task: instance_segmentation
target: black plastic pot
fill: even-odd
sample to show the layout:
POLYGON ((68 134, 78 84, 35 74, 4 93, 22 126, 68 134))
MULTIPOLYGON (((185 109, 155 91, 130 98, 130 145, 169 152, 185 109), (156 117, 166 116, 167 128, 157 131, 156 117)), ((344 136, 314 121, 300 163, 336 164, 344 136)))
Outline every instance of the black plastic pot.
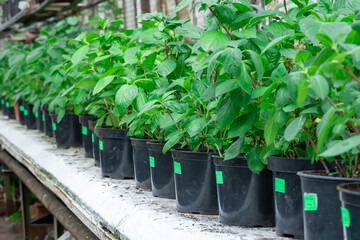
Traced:
POLYGON ((12 105, 11 107, 8 101, 6 104, 7 111, 7 115, 9 119, 14 119, 14 120, 16 119, 15 114, 15 109, 12 105))
POLYGON ((268 169, 272 171, 272 180, 273 184, 275 209, 276 233, 277 235, 286 237, 290 236, 301 239, 304 237, 303 216, 302 195, 300 194, 301 190, 301 182, 300 177, 296 174, 298 171, 317 170, 322 170, 323 166, 318 161, 313 165, 311 164, 311 160, 305 159, 294 159, 272 156, 268 157, 268 169))
POLYGON ((42 108, 42 114, 41 119, 43 123, 44 131, 45 136, 52 137, 53 137, 53 132, 52 121, 49 112, 44 108, 42 108))
POLYGON ((215 175, 215 167, 211 158, 211 153, 195 152, 171 149, 174 164, 175 180, 175 188, 177 204, 177 208, 178 212, 216 215, 219 213, 218 208, 218 202, 215 175))
POLYGON ((145 190, 151 190, 150 165, 150 162, 148 146, 147 146, 146 142, 150 140, 146 139, 131 138, 131 142, 133 151, 134 169, 136 186, 145 190))
POLYGON ((5 112, 5 98, 3 97, 0 98, 0 103, 1 109, 5 115, 4 110, 5 112))
POLYGON ((17 101, 17 102, 19 106, 19 116, 20 124, 25 125, 26 125, 26 122, 24 113, 25 109, 24 103, 21 99, 17 101))
POLYGON ((319 240, 317 239, 335 240, 342 239, 343 235, 340 208, 340 202, 336 188, 339 184, 351 182, 360 182, 360 179, 342 178, 338 177, 324 176, 324 171, 302 171, 304 172, 297 172, 301 179, 302 190, 304 209, 303 213, 304 219, 304 238, 308 240, 319 240))
POLYGON ((82 145, 81 129, 81 125, 80 125, 78 116, 73 114, 66 114, 63 118, 58 124, 57 121, 57 114, 50 114, 52 122, 53 130, 53 132, 55 139, 57 147, 60 148, 78 147, 82 145))
POLYGON ((100 158, 100 165, 103 177, 108 177, 116 179, 129 179, 134 177, 134 169, 132 153, 132 148, 130 139, 127 135, 127 131, 123 130, 107 128, 103 127, 97 127, 96 130, 97 134, 100 138, 99 142, 100 158))
POLYGON ((39 132, 44 132, 44 125, 42 119, 42 112, 40 108, 38 108, 38 109, 35 113, 36 122, 37 130, 41 131, 39 132))
POLYGON ((154 196, 164 198, 175 199, 174 171, 173 159, 172 158, 170 150, 164 155, 162 151, 164 143, 154 142, 148 141, 150 142, 146 142, 148 147, 149 153, 150 175, 151 179, 152 193, 154 196))
POLYGON ((79 121, 81 125, 82 139, 83 146, 85 151, 85 157, 89 158, 93 158, 93 153, 92 138, 92 134, 90 130, 89 129, 89 125, 88 121, 92 120, 96 120, 96 117, 89 115, 80 115, 79 117, 79 121))
POLYGON ((25 108, 24 113, 27 129, 36 129, 37 127, 36 119, 34 114, 33 113, 33 105, 28 104, 24 104, 25 108))
POLYGON ((100 166, 100 160, 99 143, 99 138, 96 133, 95 135, 94 129, 97 123, 96 121, 90 121, 92 120, 88 121, 89 129, 91 133, 92 147, 93 151, 93 155, 95 162, 95 166, 101 167, 100 166))
POLYGON ((349 240, 356 240, 360 239, 360 217, 359 219, 360 213, 360 183, 348 183, 344 184, 341 184, 336 187, 340 193, 341 209, 341 213, 343 229, 343 233, 344 239, 349 240))
POLYGON ((223 157, 213 156, 213 160, 215 165, 218 199, 220 222, 224 224, 231 225, 258 227, 270 227, 274 226, 274 212, 273 195, 271 179, 271 173, 269 170, 265 169, 258 175, 249 170, 246 159, 241 157, 225 161, 223 157))

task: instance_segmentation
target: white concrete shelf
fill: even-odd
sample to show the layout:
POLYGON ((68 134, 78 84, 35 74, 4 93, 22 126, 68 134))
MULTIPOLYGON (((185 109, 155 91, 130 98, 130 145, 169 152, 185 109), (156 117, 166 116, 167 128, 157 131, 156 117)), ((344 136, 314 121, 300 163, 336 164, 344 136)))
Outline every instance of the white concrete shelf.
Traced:
POLYGON ((101 177, 100 169, 94 166, 94 161, 84 157, 83 148, 57 149, 53 138, 48 138, 36 130, 28 130, 13 120, 8 120, 5 116, 0 116, 0 143, 3 149, 7 150, 13 156, 38 178, 38 180, 56 194, 81 221, 101 239, 162 240, 203 240, 226 240, 235 239, 239 240, 272 239, 287 239, 276 236, 274 228, 245 228, 220 224, 217 216, 211 216, 177 213, 175 200, 171 200, 153 197, 151 193, 136 189, 134 180, 115 180, 101 177))

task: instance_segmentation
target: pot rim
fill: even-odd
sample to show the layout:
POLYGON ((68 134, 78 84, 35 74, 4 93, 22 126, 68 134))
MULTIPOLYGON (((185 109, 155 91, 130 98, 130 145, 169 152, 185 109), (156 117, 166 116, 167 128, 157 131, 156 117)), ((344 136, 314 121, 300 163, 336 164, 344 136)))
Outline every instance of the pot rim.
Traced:
POLYGON ((337 190, 342 193, 353 195, 360 196, 360 190, 358 191, 354 190, 350 190, 346 188, 346 186, 353 185, 359 185, 360 187, 360 183, 358 182, 351 182, 349 183, 344 183, 340 184, 337 186, 337 190))
POLYGON ((297 172, 297 175, 301 177, 301 178, 305 177, 306 178, 311 178, 319 180, 327 180, 340 181, 338 180, 349 182, 360 182, 360 178, 356 179, 352 178, 336 177, 330 176, 321 176, 313 174, 311 173, 319 172, 323 172, 326 170, 309 170, 305 171, 301 171, 297 172))

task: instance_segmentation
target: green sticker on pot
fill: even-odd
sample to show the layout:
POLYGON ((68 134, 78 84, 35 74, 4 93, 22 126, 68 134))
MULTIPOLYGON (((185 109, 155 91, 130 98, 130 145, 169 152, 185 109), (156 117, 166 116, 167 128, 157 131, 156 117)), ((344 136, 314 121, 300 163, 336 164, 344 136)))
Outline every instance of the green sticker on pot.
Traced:
POLYGON ((25 110, 24 106, 21 105, 19 108, 20 111, 24 111, 25 110))
POLYGON ((285 193, 285 179, 277 178, 275 178, 275 190, 276 192, 285 193))
POLYGON ((45 115, 42 115, 42 121, 45 122, 45 115))
POLYGON ((94 134, 92 134, 92 142, 94 142, 94 134))
POLYGON ((56 123, 52 123, 53 130, 56 131, 57 129, 56 123))
POLYGON ((219 184, 223 184, 223 176, 222 171, 216 171, 216 183, 219 184))
POLYGON ((304 193, 304 210, 307 211, 317 211, 317 195, 315 194, 304 193))
POLYGON ((156 168, 155 167, 155 161, 154 157, 150 156, 149 157, 150 167, 156 168))
POLYGON ((103 150, 103 143, 100 139, 99 144, 99 149, 102 150, 103 150))
POLYGON ((38 112, 35 112, 35 118, 38 118, 38 112))
POLYGON ((9 102, 6 102, 6 108, 9 108, 10 106, 9 102))
POLYGON ((28 110, 24 110, 24 116, 28 116, 28 110))
POLYGON ((82 126, 82 133, 83 135, 87 135, 87 128, 84 126, 82 126))
POLYGON ((341 209, 342 223, 345 227, 349 228, 350 226, 350 222, 351 222, 350 218, 350 214, 347 208, 343 207, 341 207, 341 209))
POLYGON ((2 98, 1 103, 2 104, 6 103, 5 102, 2 98))
POLYGON ((181 164, 178 162, 174 162, 174 172, 177 174, 181 174, 182 173, 181 170, 181 164))

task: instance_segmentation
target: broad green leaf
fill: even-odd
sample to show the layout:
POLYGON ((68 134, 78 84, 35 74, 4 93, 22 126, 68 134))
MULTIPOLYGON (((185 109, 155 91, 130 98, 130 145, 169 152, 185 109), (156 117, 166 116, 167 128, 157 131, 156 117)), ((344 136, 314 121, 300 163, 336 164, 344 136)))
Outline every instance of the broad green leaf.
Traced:
POLYGON ((190 23, 187 23, 183 25, 179 27, 178 27, 175 29, 175 33, 179 35, 193 39, 200 39, 200 38, 204 32, 205 31, 201 28, 190 23))
POLYGON ((300 131, 302 128, 304 124, 306 119, 303 115, 299 117, 294 119, 287 127, 285 130, 284 135, 285 140, 288 141, 292 141, 300 131))
POLYGON ((257 113, 245 113, 247 114, 243 114, 235 120, 232 124, 229 129, 228 136, 230 138, 239 137, 248 132, 251 127, 252 127, 257 115, 255 114, 257 113))
POLYGON ((263 11, 259 13, 258 13, 250 20, 249 24, 250 26, 255 24, 264 19, 268 17, 276 14, 277 12, 278 11, 270 10, 266 10, 268 11, 263 11))
POLYGON ((215 97, 219 96, 234 90, 240 87, 239 81, 240 82, 241 80, 239 79, 232 79, 228 80, 222 81, 216 87, 215 93, 215 97))
POLYGON ((158 67, 157 72, 161 75, 165 77, 173 72, 176 68, 176 62, 173 60, 164 60, 158 67))
POLYGON ((93 94, 94 95, 100 92, 101 91, 114 80, 115 76, 113 75, 111 75, 101 79, 96 85, 94 89, 93 94))
POLYGON ((200 117, 192 121, 187 125, 186 130, 190 136, 191 137, 193 137, 201 133, 201 131, 205 128, 206 124, 206 120, 204 118, 200 117))
POLYGON ((288 38, 293 36, 297 34, 289 34, 281 37, 279 37, 277 38, 272 40, 262 51, 261 53, 262 55, 268 50, 276 45, 277 45, 288 38))
POLYGON ((245 92, 249 94, 251 93, 253 88, 252 84, 252 80, 247 70, 246 64, 242 61, 240 65, 240 69, 239 82, 240 86, 245 92))
POLYGON ((133 48, 128 48, 125 53, 124 56, 125 63, 129 64, 133 64, 138 63, 139 59, 138 61, 138 57, 137 55, 140 50, 140 47, 131 47, 133 48))
POLYGON ((309 81, 308 80, 304 80, 300 82, 298 86, 298 90, 297 93, 298 93, 296 101, 297 105, 300 106, 306 99, 307 98, 310 85, 309 81))
POLYGON ((72 61, 73 65, 75 65, 81 62, 85 57, 89 50, 89 46, 87 45, 86 45, 82 47, 76 51, 73 55, 71 59, 71 63, 72 61))
POLYGON ((286 121, 286 113, 281 109, 280 109, 276 111, 274 115, 274 122, 277 127, 281 128, 285 125, 286 121))
POLYGON ((333 43, 332 39, 326 34, 324 33, 319 33, 317 34, 316 35, 316 36, 322 45, 323 44, 325 46, 332 47, 333 43))
POLYGON ((90 90, 94 88, 96 86, 97 82, 92 78, 85 78, 81 80, 76 84, 77 89, 78 88, 81 89, 90 90))
POLYGON ((39 48, 41 47, 37 48, 33 50, 27 55, 26 60, 27 64, 33 64, 43 56, 44 52, 44 48, 39 48))
POLYGON ((320 75, 310 76, 310 82, 311 86, 309 90, 309 95, 314 98, 316 99, 321 98, 323 101, 325 98, 329 93, 329 86, 328 81, 322 76, 320 75))
POLYGON ((192 0, 182 0, 176 7, 173 12, 172 14, 175 15, 175 14, 183 9, 191 3, 194 1, 192 0))
POLYGON ((223 66, 223 67, 226 72, 234 77, 238 77, 240 69, 240 65, 242 61, 242 53, 240 49, 236 48, 228 48, 224 50, 221 55, 221 59, 223 66))
POLYGON ((338 141, 334 144, 332 145, 325 151, 318 156, 322 157, 326 157, 325 158, 329 157, 333 157, 341 155, 341 154, 349 152, 352 149, 359 146, 360 144, 360 136, 358 135, 357 135, 344 140, 338 141))
POLYGON ((124 113, 128 107, 136 97, 138 93, 138 87, 135 85, 131 85, 125 84, 120 87, 120 88, 117 92, 115 98, 115 102, 120 112, 120 113, 124 113))
POLYGON ((242 137, 237 140, 232 144, 230 146, 225 153, 225 161, 228 160, 236 158, 243 150, 244 146, 244 138, 242 137))
POLYGON ((263 79, 264 72, 264 68, 263 63, 259 55, 255 52, 251 50, 247 50, 247 51, 250 55, 250 57, 252 61, 256 71, 256 74, 258 81, 261 81, 262 77, 263 79))
POLYGON ((200 37, 200 41, 199 42, 201 47, 206 51, 215 51, 221 48, 229 41, 227 35, 219 31, 207 31, 200 37))
POLYGON ((238 113, 238 109, 233 101, 229 98, 227 99, 221 103, 217 112, 217 123, 220 128, 223 128, 230 124, 236 117, 238 113))
POLYGON ((265 164, 262 162, 260 154, 262 150, 259 145, 257 145, 251 149, 247 156, 247 163, 250 170, 255 173, 258 174, 265 168, 265 164))
POLYGON ((166 152, 172 148, 172 147, 178 143, 179 143, 180 140, 184 134, 184 131, 183 131, 181 132, 180 132, 174 135, 169 139, 168 140, 164 146, 163 149, 163 153, 166 154, 166 152))
POLYGON ((276 98, 275 102, 279 107, 283 107, 288 103, 289 99, 290 98, 289 93, 286 88, 280 88, 276 93, 276 98))
POLYGON ((159 101, 157 100, 153 100, 148 102, 141 108, 141 110, 138 115, 139 116, 144 113, 148 111, 154 109, 152 108, 159 106, 155 104, 159 101))
POLYGON ((323 116, 318 126, 317 125, 316 134, 318 139, 317 146, 317 150, 320 151, 321 151, 321 149, 324 145, 327 138, 330 132, 333 125, 334 116, 337 110, 332 107, 327 110, 327 111, 323 116))
POLYGON ((157 52, 155 52, 153 53, 146 57, 146 58, 143 62, 143 64, 146 68, 151 69, 153 68, 157 55, 157 52))
POLYGON ((277 125, 275 123, 275 114, 272 115, 272 116, 266 123, 264 131, 264 135, 265 141, 268 146, 274 143, 275 139, 277 135, 278 129, 277 125))

